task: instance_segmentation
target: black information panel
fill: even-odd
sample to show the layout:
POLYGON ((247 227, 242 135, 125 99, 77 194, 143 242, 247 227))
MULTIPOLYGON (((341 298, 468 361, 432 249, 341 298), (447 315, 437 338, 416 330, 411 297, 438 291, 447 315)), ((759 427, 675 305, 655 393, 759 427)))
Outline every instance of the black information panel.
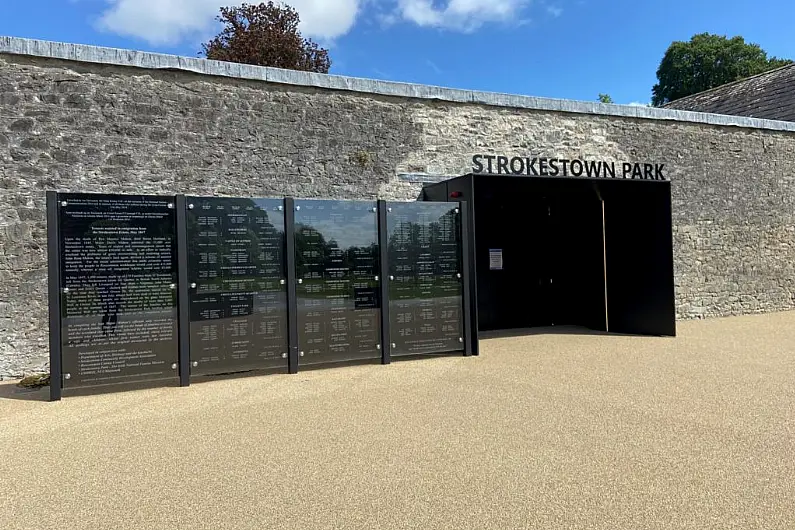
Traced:
POLYGON ((59 194, 60 256, 61 285, 63 290, 61 311, 62 339, 62 365, 65 388, 178 378, 177 292, 176 288, 177 276, 174 197, 83 194, 59 194))
POLYGON ((282 199, 264 199, 187 197, 188 271, 190 286, 190 350, 192 375, 213 375, 257 369, 287 368, 288 346, 287 291, 285 265, 285 220, 282 199))
POLYGON ((460 213, 457 205, 448 203, 418 202, 414 203, 387 203, 388 254, 390 275, 389 292, 389 322, 393 356, 463 351, 463 306, 462 259, 460 213))
POLYGON ((298 364, 311 364, 375 358, 380 358, 380 317, 379 282, 376 278, 379 270, 376 201, 295 200, 295 237, 296 249, 298 325, 300 358, 298 364))

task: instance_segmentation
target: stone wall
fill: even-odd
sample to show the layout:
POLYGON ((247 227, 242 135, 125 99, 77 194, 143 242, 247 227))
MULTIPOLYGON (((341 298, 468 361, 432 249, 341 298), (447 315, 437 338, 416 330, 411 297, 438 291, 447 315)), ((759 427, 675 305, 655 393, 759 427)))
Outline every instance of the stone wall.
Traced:
POLYGON ((795 198, 795 131, 640 118, 412 98, 158 70, 65 61, 42 57, 2 54, 0 49, 0 376, 13 376, 45 366, 47 353, 46 233, 44 195, 46 190, 128 193, 170 193, 305 197, 415 199, 421 186, 399 178, 401 172, 453 175, 469 172, 473 152, 616 160, 649 160, 663 162, 672 181, 677 309, 679 319, 790 309, 795 306, 795 234, 792 205, 795 198))

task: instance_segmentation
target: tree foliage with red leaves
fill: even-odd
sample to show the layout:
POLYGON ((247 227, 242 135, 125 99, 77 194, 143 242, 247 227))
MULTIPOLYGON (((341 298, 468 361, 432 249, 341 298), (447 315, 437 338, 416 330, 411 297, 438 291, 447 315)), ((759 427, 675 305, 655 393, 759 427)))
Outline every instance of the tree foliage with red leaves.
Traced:
POLYGON ((276 5, 273 1, 257 4, 243 4, 239 6, 220 8, 220 14, 217 18, 224 26, 222 31, 210 41, 202 45, 204 54, 208 59, 311 72, 328 73, 331 63, 327 50, 321 48, 309 39, 304 39, 298 30, 300 18, 295 9, 288 5, 276 5))

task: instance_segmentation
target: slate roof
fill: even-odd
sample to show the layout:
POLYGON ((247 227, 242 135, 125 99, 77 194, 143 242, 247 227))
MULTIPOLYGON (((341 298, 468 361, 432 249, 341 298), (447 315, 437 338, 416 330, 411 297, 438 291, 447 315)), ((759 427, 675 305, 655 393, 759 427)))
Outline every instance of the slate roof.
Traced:
POLYGON ((795 64, 790 64, 761 74, 733 82, 702 92, 678 99, 662 106, 662 108, 719 114, 788 121, 795 121, 795 64))

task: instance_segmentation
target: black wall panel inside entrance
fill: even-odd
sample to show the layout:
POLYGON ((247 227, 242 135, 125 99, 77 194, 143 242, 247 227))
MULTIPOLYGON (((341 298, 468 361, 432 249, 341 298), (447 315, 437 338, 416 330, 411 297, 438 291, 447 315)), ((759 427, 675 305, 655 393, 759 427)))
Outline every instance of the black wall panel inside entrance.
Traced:
POLYGON ((489 176, 475 180, 475 232, 478 309, 478 319, 481 330, 513 329, 561 325, 574 325, 605 330, 604 257, 601 202, 592 183, 583 180, 533 179, 519 177, 489 176))
POLYGON ((476 274, 475 305, 477 314, 473 319, 482 331, 569 325, 610 332, 646 335, 675 335, 675 295, 674 290, 670 182, 609 179, 530 177, 498 175, 468 175, 430 186, 424 192, 424 199, 469 200, 473 222, 473 268, 476 274))
POLYGON ((675 336, 675 300, 673 266, 670 183, 619 183, 604 188, 609 331, 617 333, 669 336, 675 336))

